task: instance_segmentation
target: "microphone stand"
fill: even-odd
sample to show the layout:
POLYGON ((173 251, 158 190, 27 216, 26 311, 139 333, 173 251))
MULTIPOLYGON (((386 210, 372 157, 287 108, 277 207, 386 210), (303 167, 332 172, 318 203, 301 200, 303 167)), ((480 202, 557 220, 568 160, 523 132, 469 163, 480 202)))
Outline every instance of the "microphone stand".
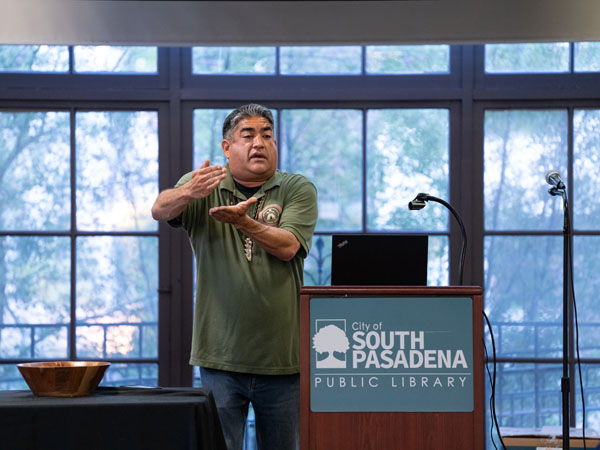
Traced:
POLYGON ((571 231, 570 226, 567 194, 565 185, 561 183, 558 187, 551 187, 548 192, 553 196, 561 195, 563 202, 564 219, 563 238, 563 364, 563 374, 561 380, 562 406, 562 424, 563 450, 569 450, 570 446, 570 429, 569 402, 570 384, 568 360, 569 346, 569 332, 570 314, 571 310, 568 297, 569 285, 569 270, 568 272, 570 239, 571 231))
POLYGON ((420 210, 426 206, 426 201, 433 201, 439 203, 448 208, 458 222, 461 232, 462 241, 459 268, 459 285, 463 285, 463 276, 464 264, 466 253, 467 237, 463 221, 458 213, 450 204, 443 200, 425 193, 419 193, 415 198, 415 199, 408 204, 409 210, 420 210))

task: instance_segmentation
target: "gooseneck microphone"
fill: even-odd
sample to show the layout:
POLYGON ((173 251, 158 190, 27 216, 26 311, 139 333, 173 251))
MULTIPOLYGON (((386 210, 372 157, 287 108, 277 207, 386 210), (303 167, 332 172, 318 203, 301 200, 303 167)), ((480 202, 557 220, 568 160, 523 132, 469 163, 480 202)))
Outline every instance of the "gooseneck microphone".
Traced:
POLYGON ((426 193, 419 193, 408 205, 409 210, 419 210, 425 207, 427 201, 433 201, 442 205, 449 209, 457 221, 460 227, 462 240, 461 251, 459 266, 459 285, 463 285, 463 276, 465 256, 466 255, 467 237, 465 228, 462 219, 458 213, 449 203, 442 199, 430 195, 426 193))
POLYGON ((558 171, 552 169, 552 170, 548 171, 545 177, 546 182, 550 185, 558 189, 564 189, 565 185, 562 180, 561 177, 560 173, 558 171))

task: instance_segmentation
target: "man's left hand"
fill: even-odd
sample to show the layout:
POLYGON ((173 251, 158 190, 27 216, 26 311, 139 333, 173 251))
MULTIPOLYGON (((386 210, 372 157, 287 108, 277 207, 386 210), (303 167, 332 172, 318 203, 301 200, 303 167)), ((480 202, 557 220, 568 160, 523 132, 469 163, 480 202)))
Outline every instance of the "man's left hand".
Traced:
POLYGON ((257 199, 258 198, 252 197, 249 199, 231 206, 222 206, 211 208, 209 211, 209 215, 214 219, 221 222, 231 224, 235 226, 241 225, 242 221, 248 218, 247 213, 248 210, 252 204, 256 203, 257 199))

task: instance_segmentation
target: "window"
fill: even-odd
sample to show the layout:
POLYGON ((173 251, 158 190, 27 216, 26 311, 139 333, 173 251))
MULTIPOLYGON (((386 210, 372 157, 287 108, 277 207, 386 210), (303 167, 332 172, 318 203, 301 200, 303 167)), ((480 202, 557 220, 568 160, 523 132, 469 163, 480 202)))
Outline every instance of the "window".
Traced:
POLYGON ((277 75, 300 76, 348 76, 365 74, 374 75, 443 74, 450 73, 450 47, 446 45, 406 45, 402 46, 301 46, 263 47, 193 47, 192 52, 192 73, 200 75, 277 75))
MULTIPOLYGON (((126 47, 104 46, 76 46, 72 48, 74 64, 73 71, 81 73, 140 73, 155 74, 157 70, 157 47, 126 47)), ((0 49, 0 72, 69 72, 69 61, 70 49, 66 46, 31 45, 2 45, 0 49)))
MULTIPOLYGON (((558 170, 572 192, 575 293, 579 318, 580 347, 582 356, 597 357, 596 345, 590 335, 597 333, 598 321, 592 293, 597 287, 590 269, 595 263, 595 251, 600 244, 600 228, 589 219, 595 215, 594 184, 590 171, 596 164, 595 140, 600 129, 597 109, 555 108, 530 110, 485 110, 484 178, 485 212, 484 264, 485 270, 485 301, 486 309, 495 326, 497 354, 508 361, 499 366, 498 404, 499 422, 507 426, 537 427, 561 424, 561 394, 558 387, 562 375, 563 321, 563 238, 561 234, 564 220, 562 200, 547 193, 548 185, 542 182, 549 169, 558 170), (555 358, 558 364, 544 364, 540 359, 555 358), (527 359, 535 364, 509 362, 511 360, 527 359), (570 147, 573 151, 572 163, 569 157, 570 147)), ((584 364, 586 392, 588 380, 592 385, 586 395, 593 391, 594 369, 584 364)), ((598 424, 592 400, 588 405, 588 425, 598 424)), ((571 378, 577 383, 574 356, 569 361, 571 378)), ((582 411, 577 391, 577 411, 582 411)))
MULTIPOLYGON (((0 213, 0 263, 2 271, 0 297, 0 358, 18 361, 34 359, 93 359, 116 360, 103 384, 157 383, 158 332, 157 275, 158 244, 157 226, 147 215, 156 192, 158 167, 157 114, 151 111, 4 111, 0 112, 0 129, 3 136, 0 155, 2 209, 0 213)), ((13 365, 2 365, 2 385, 7 388, 25 387, 13 365)))
POLYGON ((485 44, 485 72, 491 74, 512 74, 521 73, 525 74, 542 73, 594 72, 600 71, 600 44, 595 42, 581 42, 577 43, 538 43, 516 44, 485 44), (573 58, 573 64, 570 63, 573 58))
MULTIPOLYGON (((449 115, 446 109, 387 110, 327 109, 283 109, 274 111, 276 117, 281 116, 278 137, 281 170, 303 174, 315 183, 319 196, 319 218, 317 223, 315 244, 307 260, 305 273, 307 284, 326 285, 330 283, 330 262, 331 232, 402 232, 424 230, 435 230, 441 234, 431 238, 429 281, 431 285, 448 284, 448 222, 446 212, 431 208, 419 214, 410 213, 407 208, 408 202, 421 190, 435 192, 441 196, 447 196, 448 180, 449 115), (363 148, 365 115, 367 127, 367 158, 363 157, 363 148), (408 169, 415 175, 410 180, 402 174, 408 169)), ((194 167, 199 167, 206 159, 223 165, 226 161, 220 149, 221 135, 219 131, 228 110, 194 109, 194 167)))
MULTIPOLYGON (((469 45, 295 46, 160 48, 141 46, 0 46, 0 388, 25 388, 15 364, 28 359, 105 359, 113 362, 103 382, 109 384, 191 385, 198 381, 188 363, 194 288, 193 260, 185 235, 151 219, 149 209, 158 191, 174 185, 181 175, 205 162, 226 163, 221 149, 221 123, 232 108, 254 100, 274 110, 280 170, 305 173, 318 187, 320 215, 312 249, 305 262, 305 285, 330 285, 330 250, 332 233, 426 233, 430 236, 429 285, 456 283, 461 240, 454 220, 442 205, 430 204, 422 211, 409 211, 407 205, 420 191, 448 200, 463 217, 469 238, 465 283, 484 286, 485 306, 497 344, 498 368, 496 408, 501 426, 559 425, 561 420, 562 284, 562 206, 559 198, 550 196, 544 177, 549 169, 558 170, 567 184, 572 211, 575 296, 579 314, 580 347, 586 399, 586 426, 600 430, 600 404, 595 395, 600 362, 596 297, 600 239, 597 169, 600 156, 599 47, 597 42, 469 45)), ((572 371, 571 405, 576 419, 570 426, 581 427, 583 419, 576 372, 572 371)))

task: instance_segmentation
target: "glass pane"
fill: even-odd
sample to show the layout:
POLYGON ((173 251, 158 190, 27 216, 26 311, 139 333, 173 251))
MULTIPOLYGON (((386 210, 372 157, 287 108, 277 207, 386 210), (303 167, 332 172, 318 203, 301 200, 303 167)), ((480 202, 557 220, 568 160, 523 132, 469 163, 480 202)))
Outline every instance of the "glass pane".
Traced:
MULTIPOLYGON (((600 391, 600 365, 582 364, 581 368, 584 390, 584 394, 586 414, 586 420, 585 427, 587 431, 589 428, 595 430, 600 430, 600 398, 597 393, 600 391)), ((575 404, 577 413, 576 426, 580 429, 583 425, 582 416, 583 409, 581 402, 581 384, 578 372, 574 377, 575 383, 575 404)), ((588 441, 586 445, 591 446, 588 441)), ((588 433, 585 437, 589 437, 588 433)))
POLYGON ((0 230, 68 230, 70 226, 70 137, 69 112, 0 112, 0 205, 0 230))
POLYGON ((16 364, 0 364, 0 390, 28 390, 29 388, 25 381, 18 370, 16 364))
POLYGON ((576 72, 596 72, 600 71, 600 42, 582 42, 574 44, 574 67, 576 72))
POLYGON ((331 284, 331 235, 314 235, 311 250, 304 263, 304 285, 309 286, 325 286, 331 284))
POLYGON ((231 109, 195 109, 194 114, 194 168, 198 168, 208 159, 212 165, 219 164, 224 165, 227 161, 221 147, 221 143, 223 139, 222 130, 224 120, 231 111, 231 109))
POLYGON ((485 71, 488 73, 538 73, 569 72, 569 43, 528 43, 526 44, 489 44, 485 45, 485 71))
POLYGON ((484 282, 485 310, 492 324, 498 356, 527 358, 536 357, 562 357, 562 305, 563 241, 561 236, 487 236, 484 241, 484 282))
POLYGON ((192 52, 193 74, 275 74, 275 63, 276 47, 193 47, 192 52))
POLYGON ((144 357, 153 357, 157 356, 158 308, 158 237, 121 237, 101 236, 99 237, 78 237, 77 243, 77 354, 79 358, 144 357))
POLYGON ((361 74, 361 46, 330 46, 326 47, 310 46, 305 47, 280 47, 280 73, 284 75, 338 75, 361 74))
POLYGON ((568 116, 566 110, 508 110, 506 111, 486 111, 484 129, 484 196, 485 228, 489 230, 555 230, 562 229, 563 223, 562 203, 559 197, 554 197, 548 194, 549 185, 545 181, 545 175, 551 169, 559 170, 563 179, 567 180, 568 132, 568 116))
POLYGON ((598 168, 600 164, 600 110, 575 110, 574 115, 574 161, 573 165, 574 177, 573 192, 574 196, 573 203, 574 227, 578 229, 599 230, 600 226, 598 219, 600 215, 600 186, 598 182, 598 168))
POLYGON ((74 46, 74 64, 76 72, 131 73, 146 73, 153 74, 157 73, 157 47, 146 47, 92 46, 74 46))
POLYGON ((101 381, 100 386, 111 386, 115 387, 128 386, 143 386, 154 387, 158 386, 158 365, 150 363, 112 363, 105 373, 101 381))
MULTIPOLYGON (((496 390, 495 403, 498 422, 501 427, 540 428, 544 426, 560 426, 562 414, 562 395, 560 389, 562 370, 561 365, 516 363, 499 363, 497 367, 496 390)), ((491 396, 489 380, 486 376, 486 400, 491 396)), ((486 402, 486 416, 489 417, 489 403, 486 402)), ((488 363, 489 371, 493 370, 492 364, 488 363)), ((499 441, 495 440, 499 447, 499 441)))
POLYGON ((390 109, 388 110, 369 110, 367 118, 367 225, 369 230, 392 230, 396 231, 417 230, 447 230, 449 211, 441 205, 431 204, 422 211, 408 211, 408 204, 418 193, 423 192, 447 200, 449 179, 449 111, 445 109, 390 109))
POLYGON ((600 280, 597 275, 600 264, 600 236, 576 236, 572 239, 574 243, 573 252, 574 256, 573 265, 573 273, 575 285, 575 295, 578 313, 580 353, 582 357, 600 357, 600 343, 598 339, 600 328, 600 312, 598 308, 598 292, 600 288, 600 280))
POLYGON ((67 46, 29 45, 0 45, 0 72, 69 72, 69 54, 67 46))
POLYGON ((150 210, 158 192, 158 145, 157 112, 141 111, 139 112, 85 112, 77 113, 77 225, 80 230, 156 230, 159 224, 151 218, 150 210))
POLYGON ((66 237, 35 237, 8 236, 0 238, 0 358, 67 358, 67 329, 70 319, 70 239, 66 237))
POLYGON ((281 115, 281 132, 280 143, 281 169, 288 172, 300 173, 308 177, 315 185, 318 191, 319 215, 316 229, 320 231, 341 230, 360 230, 362 223, 362 150, 362 112, 357 110, 339 110, 282 110, 281 115))
POLYGON ((366 70, 368 74, 415 74, 438 73, 449 73, 449 61, 450 47, 447 45, 404 45, 400 46, 366 46, 366 70))
MULTIPOLYGON (((428 261, 427 286, 449 286, 449 251, 448 236, 434 236, 429 236, 428 245, 428 261)), ((456 268, 452 268, 458 275, 458 265, 456 268)))

